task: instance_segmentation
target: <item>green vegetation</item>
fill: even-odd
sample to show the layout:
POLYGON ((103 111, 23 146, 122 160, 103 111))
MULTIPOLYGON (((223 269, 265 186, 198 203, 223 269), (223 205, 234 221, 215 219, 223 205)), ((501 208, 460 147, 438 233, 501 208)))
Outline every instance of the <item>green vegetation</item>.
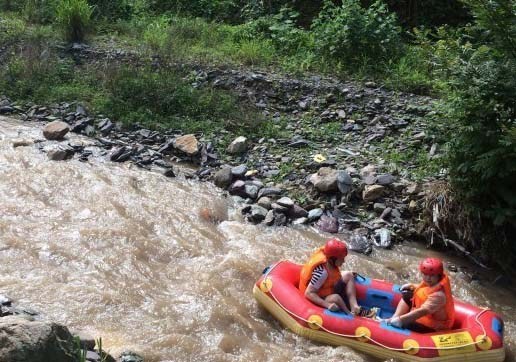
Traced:
POLYGON ((83 41, 88 30, 91 17, 93 11, 86 0, 61 0, 56 7, 56 22, 61 27, 66 39, 70 41, 83 41))
POLYGON ((389 12, 385 4, 379 1, 374 2, 369 8, 363 8, 357 0, 344 0, 341 6, 336 6, 331 2, 326 2, 323 9, 313 23, 313 32, 317 41, 315 45, 316 52, 331 60, 338 63, 341 68, 350 69, 364 65, 374 66, 396 56, 400 49, 401 30, 397 23, 395 14, 389 12))
MULTIPOLYGON (((418 168, 412 174, 419 179, 441 168, 448 170, 449 181, 466 217, 481 221, 468 224, 478 225, 476 236, 493 258, 503 255, 500 260, 507 265, 516 259, 516 243, 509 243, 516 231, 516 132, 515 128, 516 58, 516 0, 438 0, 404 1, 385 0, 301 1, 191 0, 0 0, 0 43, 9 50, 0 54, 0 88, 14 100, 46 103, 77 100, 87 104, 90 108, 128 126, 136 124, 151 128, 179 128, 185 131, 221 135, 221 147, 228 143, 234 133, 245 132, 249 137, 286 138, 293 136, 286 119, 263 119, 258 111, 228 91, 197 87, 186 67, 169 64, 205 64, 236 67, 247 66, 306 74, 310 72, 360 80, 374 80, 390 88, 435 96, 441 100, 439 112, 428 120, 435 131, 434 137, 445 144, 446 156, 438 159, 428 157, 426 150, 411 150, 401 154, 386 140, 383 144, 385 162, 395 169, 402 167, 406 160, 417 160, 418 168), (125 48, 139 54, 138 66, 117 62, 81 62, 62 50, 63 41, 88 41, 100 49, 125 48), (159 60, 160 67, 154 67, 144 59, 159 60)), ((342 123, 338 122, 320 123, 312 118, 301 121, 302 135, 312 141, 339 141, 342 123)), ((281 178, 290 172, 287 166, 282 166, 281 178)))

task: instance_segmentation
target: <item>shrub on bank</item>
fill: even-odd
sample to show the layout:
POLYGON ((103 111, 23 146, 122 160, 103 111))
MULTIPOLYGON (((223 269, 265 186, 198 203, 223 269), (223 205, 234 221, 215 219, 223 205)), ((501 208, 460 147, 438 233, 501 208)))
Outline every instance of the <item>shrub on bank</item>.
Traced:
POLYGON ((401 30, 397 23, 395 15, 389 12, 383 2, 377 1, 367 8, 362 7, 359 0, 343 0, 342 5, 336 6, 330 1, 325 2, 324 7, 312 24, 313 35, 316 40, 315 45, 317 52, 325 57, 328 61, 341 64, 344 68, 352 69, 365 63, 371 68, 386 60, 396 57, 400 51, 401 39, 400 34, 401 30))
MULTIPOLYGON (((471 221, 467 223, 475 228, 463 241, 473 247, 481 244, 484 254, 508 269, 516 259, 516 244, 513 240, 516 233, 516 129, 516 100, 514 96, 516 88, 516 15, 513 0, 495 0, 488 2, 481 0, 466 0, 476 19, 475 24, 458 31, 439 29, 433 36, 433 42, 420 37, 420 49, 427 53, 424 57, 432 74, 439 79, 440 88, 444 96, 444 120, 448 138, 446 165, 449 171, 451 185, 458 201, 461 205, 460 209, 471 221)), ((450 224, 458 217, 452 215, 450 224)))

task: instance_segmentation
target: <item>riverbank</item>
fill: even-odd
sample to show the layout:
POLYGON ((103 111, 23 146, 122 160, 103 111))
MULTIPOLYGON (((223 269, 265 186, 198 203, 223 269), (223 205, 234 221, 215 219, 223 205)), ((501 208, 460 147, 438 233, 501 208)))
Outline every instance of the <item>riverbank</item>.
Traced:
MULTIPOLYGON (((180 129, 162 131, 133 125, 128 129, 120 121, 92 113, 82 102, 62 103, 54 106, 22 104, 4 98, 2 102, 3 113, 17 115, 25 120, 46 122, 58 119, 66 121, 73 132, 95 136, 112 161, 130 161, 144 168, 161 167, 172 177, 175 164, 188 164, 186 176, 212 181, 232 194, 247 199, 248 206, 242 209, 251 222, 272 225, 313 223, 326 232, 356 231, 356 250, 369 253, 373 245, 389 247, 393 241, 401 241, 406 237, 424 239, 420 226, 414 222, 425 212, 425 189, 444 177, 438 168, 440 148, 429 120, 435 116, 435 99, 387 90, 372 82, 361 84, 317 76, 294 78, 282 74, 218 68, 204 68, 197 65, 160 64, 154 59, 155 66, 183 74, 188 73, 192 87, 220 89, 235 94, 243 107, 253 107, 256 127, 261 127, 251 136, 229 129, 185 135, 180 129), (265 118, 268 122, 264 128, 259 122, 265 118)), ((100 63, 104 59, 114 59, 118 62, 138 63, 146 61, 131 53, 111 52, 79 45, 69 48, 69 56, 82 62, 100 63)), ((81 153, 81 149, 70 144, 70 151, 85 160, 89 157, 81 153)))

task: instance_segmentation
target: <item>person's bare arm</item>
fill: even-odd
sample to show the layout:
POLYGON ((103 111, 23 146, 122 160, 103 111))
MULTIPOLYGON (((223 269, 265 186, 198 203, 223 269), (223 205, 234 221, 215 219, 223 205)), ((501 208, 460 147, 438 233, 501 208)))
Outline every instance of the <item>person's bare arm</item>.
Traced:
POLYGON ((426 315, 430 314, 430 312, 427 308, 423 307, 417 309, 415 309, 406 314, 399 317, 402 324, 406 326, 407 325, 426 315))
POLYGON ((313 303, 322 307, 325 308, 329 309, 333 311, 338 310, 338 306, 334 303, 330 303, 326 301, 317 294, 317 290, 310 285, 306 289, 305 293, 305 297, 313 303))

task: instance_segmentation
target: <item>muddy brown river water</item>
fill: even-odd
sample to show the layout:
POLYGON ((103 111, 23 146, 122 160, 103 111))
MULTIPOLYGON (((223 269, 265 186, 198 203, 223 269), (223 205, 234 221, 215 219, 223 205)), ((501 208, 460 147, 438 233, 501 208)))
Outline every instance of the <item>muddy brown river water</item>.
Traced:
MULTIPOLYGON (((323 243, 327 236, 307 226, 270 228, 248 224, 242 221, 230 199, 214 186, 180 177, 171 179, 156 172, 145 171, 129 164, 115 164, 102 157, 92 157, 87 163, 76 160, 53 162, 35 144, 13 148, 14 139, 36 140, 43 139, 39 125, 10 121, 4 118, 0 122, 0 293, 12 297, 17 303, 39 311, 43 317, 102 337, 105 348, 114 356, 126 349, 137 351, 149 361, 379 361, 345 347, 330 347, 308 341, 286 330, 256 303, 252 295, 253 284, 265 267, 283 258, 302 263, 314 248, 323 243), (202 208, 208 208, 219 222, 208 221, 202 208)), ((463 259, 430 252, 417 243, 397 244, 392 250, 376 250, 369 256, 351 254, 345 266, 362 274, 399 283, 417 280, 417 263, 423 255, 436 255, 470 271, 477 268, 463 259)), ((454 295, 467 302, 489 307, 501 314, 505 321, 506 361, 513 361, 516 349, 516 291, 489 283, 497 276, 483 273, 480 281, 470 281, 464 272, 451 273, 454 295)), ((91 142, 74 135, 68 136, 78 142, 91 142)))

